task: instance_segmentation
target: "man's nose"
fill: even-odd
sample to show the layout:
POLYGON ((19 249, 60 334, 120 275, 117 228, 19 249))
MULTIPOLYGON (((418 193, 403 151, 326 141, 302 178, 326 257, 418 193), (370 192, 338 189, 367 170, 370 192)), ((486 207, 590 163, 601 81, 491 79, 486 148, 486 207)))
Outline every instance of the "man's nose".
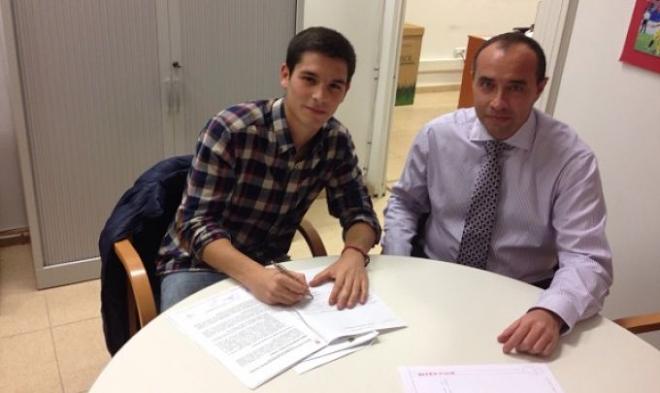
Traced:
POLYGON ((312 98, 318 101, 322 102, 324 99, 325 95, 325 91, 324 87, 319 85, 315 87, 312 94, 312 98))
POLYGON ((491 100, 490 103, 491 108, 497 111, 505 110, 508 106, 504 91, 503 89, 499 89, 491 100))

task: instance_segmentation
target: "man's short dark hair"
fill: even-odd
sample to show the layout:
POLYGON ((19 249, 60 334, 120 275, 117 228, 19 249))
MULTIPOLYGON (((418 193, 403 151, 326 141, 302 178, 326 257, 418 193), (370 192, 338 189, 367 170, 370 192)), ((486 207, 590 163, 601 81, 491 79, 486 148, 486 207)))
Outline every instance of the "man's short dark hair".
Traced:
POLYGON ((473 75, 476 71, 477 63, 477 58, 484 49, 492 45, 497 44, 498 47, 506 51, 511 45, 521 44, 525 45, 535 53, 537 60, 537 66, 536 70, 537 82, 540 82, 546 78, 546 58, 543 50, 538 42, 522 33, 518 32, 507 32, 493 37, 488 40, 479 48, 475 54, 472 69, 473 75))
POLYGON ((342 60, 346 63, 348 72, 347 78, 347 82, 350 82, 354 73, 356 64, 356 57, 354 49, 350 42, 341 34, 334 30, 324 27, 310 27, 296 34, 287 47, 286 64, 290 73, 293 73, 294 68, 300 61, 304 53, 309 52, 314 52, 319 53, 328 57, 342 60))

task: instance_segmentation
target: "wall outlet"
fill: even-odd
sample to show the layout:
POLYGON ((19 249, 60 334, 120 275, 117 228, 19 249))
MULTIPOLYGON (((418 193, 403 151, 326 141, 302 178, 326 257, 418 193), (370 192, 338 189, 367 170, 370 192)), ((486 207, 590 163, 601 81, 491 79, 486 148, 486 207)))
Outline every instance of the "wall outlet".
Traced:
POLYGON ((456 47, 455 49, 454 47, 453 54, 454 58, 466 59, 465 58, 466 52, 466 48, 464 47, 456 47))

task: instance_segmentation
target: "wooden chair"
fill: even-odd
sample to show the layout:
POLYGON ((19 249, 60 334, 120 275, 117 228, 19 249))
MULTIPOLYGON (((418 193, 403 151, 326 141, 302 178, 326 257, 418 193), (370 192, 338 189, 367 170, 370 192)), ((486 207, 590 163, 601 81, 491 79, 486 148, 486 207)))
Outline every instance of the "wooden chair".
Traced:
MULTIPOLYGON (((132 336, 140 329, 157 316, 157 309, 153 291, 144 265, 138 253, 129 239, 124 239, 114 243, 114 250, 118 258, 121 262, 126 272, 127 278, 127 296, 130 336, 132 336)), ((303 219, 298 229, 310 249, 313 256, 326 256, 327 254, 325 247, 317 231, 309 221, 303 219)))
POLYGON ((650 313, 652 314, 647 314, 631 316, 615 319, 614 322, 635 334, 643 333, 653 331, 660 330, 660 313, 650 313))

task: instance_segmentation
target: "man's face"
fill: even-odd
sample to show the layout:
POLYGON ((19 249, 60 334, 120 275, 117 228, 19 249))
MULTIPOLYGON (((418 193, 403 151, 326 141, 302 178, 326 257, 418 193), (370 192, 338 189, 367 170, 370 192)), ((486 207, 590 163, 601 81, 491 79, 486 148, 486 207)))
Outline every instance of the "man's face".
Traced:
POLYGON ((542 92, 547 80, 537 81, 536 71, 537 61, 535 54, 530 48, 523 44, 514 44, 503 50, 496 42, 482 51, 477 59, 473 82, 474 104, 477 115, 492 137, 498 140, 504 140, 514 135, 517 131, 527 120, 534 104, 542 92))
POLYGON ((335 58, 331 58, 317 52, 305 52, 291 73, 286 64, 282 65, 280 73, 280 84, 286 90, 285 111, 289 125, 294 132, 302 132, 306 133, 318 131, 323 124, 328 121, 344 98, 349 88, 348 75, 348 69, 345 61, 335 58))

